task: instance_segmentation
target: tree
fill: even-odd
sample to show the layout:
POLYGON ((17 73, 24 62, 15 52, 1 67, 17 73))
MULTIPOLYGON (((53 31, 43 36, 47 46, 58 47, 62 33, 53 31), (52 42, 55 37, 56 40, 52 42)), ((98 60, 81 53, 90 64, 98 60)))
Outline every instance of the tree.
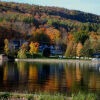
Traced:
POLYGON ((67 42, 69 42, 67 44, 67 48, 65 54, 66 57, 76 57, 76 43, 75 42, 72 34, 69 34, 67 42))
POLYGON ((18 52, 18 53, 17 57, 21 59, 23 59, 27 58, 26 53, 25 55, 25 50, 24 49, 20 49, 18 52))
POLYGON ((76 57, 76 43, 74 41, 70 41, 67 46, 67 48, 65 54, 66 57, 76 57))
POLYGON ((39 43, 35 42, 36 43, 31 42, 30 45, 30 50, 29 51, 31 55, 36 54, 39 52, 39 43))
POLYGON ((66 57, 72 57, 72 55, 73 43, 74 42, 70 41, 67 46, 67 48, 65 54, 66 57))
POLYGON ((36 31, 32 31, 33 39, 35 42, 42 43, 49 44, 51 40, 50 41, 50 37, 45 33, 45 28, 41 28, 39 29, 34 30, 36 31))
POLYGON ((5 45, 4 47, 4 51, 8 56, 9 52, 9 48, 8 46, 9 42, 8 39, 5 39, 4 41, 5 45))
POLYGON ((86 57, 90 57, 93 56, 93 49, 91 48, 91 44, 90 40, 86 40, 83 47, 80 52, 82 56, 86 57))
POLYGON ((61 39, 61 35, 60 31, 54 28, 51 27, 46 29, 46 33, 49 37, 50 39, 50 43, 53 44, 59 44, 59 40, 61 39))
POLYGON ((74 38, 76 42, 77 43, 81 42, 83 45, 86 39, 87 40, 89 36, 88 35, 86 32, 82 31, 74 33, 74 38))
POLYGON ((26 51, 27 51, 28 47, 28 43, 26 41, 25 44, 24 42, 20 48, 26 51))
POLYGON ((76 49, 77 49, 76 52, 77 56, 80 57, 81 56, 81 52, 80 52, 83 47, 81 42, 79 42, 76 49))
POLYGON ((23 59, 27 58, 26 54, 27 48, 27 43, 23 43, 22 47, 21 45, 19 52, 18 50, 18 54, 17 57, 21 59, 23 59))

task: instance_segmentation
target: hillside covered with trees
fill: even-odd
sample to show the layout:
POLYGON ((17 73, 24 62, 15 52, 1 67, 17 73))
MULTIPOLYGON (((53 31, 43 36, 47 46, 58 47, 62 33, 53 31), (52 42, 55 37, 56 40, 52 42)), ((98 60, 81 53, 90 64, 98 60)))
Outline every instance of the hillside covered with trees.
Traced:
POLYGON ((100 16, 98 15, 87 13, 79 11, 64 9, 65 8, 51 7, 46 7, 34 5, 25 4, 21 4, 8 2, 0 2, 0 44, 2 48, 4 43, 3 44, 4 39, 13 40, 13 39, 18 40, 23 39, 29 42, 34 41, 32 42, 37 42, 40 44, 46 44, 58 46, 59 44, 64 52, 64 54, 68 57, 83 56, 87 56, 89 57, 93 55, 96 51, 100 49, 100 16))

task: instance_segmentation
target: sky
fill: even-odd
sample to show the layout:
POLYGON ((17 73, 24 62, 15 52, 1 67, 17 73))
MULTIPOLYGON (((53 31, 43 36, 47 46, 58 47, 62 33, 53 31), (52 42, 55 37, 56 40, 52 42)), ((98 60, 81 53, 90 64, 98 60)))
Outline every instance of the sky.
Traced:
POLYGON ((91 13, 95 14, 100 15, 100 0, 0 0, 3 1, 12 2, 10 1, 14 2, 23 3, 35 4, 36 5, 49 6, 53 6, 66 8, 72 10, 78 10, 91 13))

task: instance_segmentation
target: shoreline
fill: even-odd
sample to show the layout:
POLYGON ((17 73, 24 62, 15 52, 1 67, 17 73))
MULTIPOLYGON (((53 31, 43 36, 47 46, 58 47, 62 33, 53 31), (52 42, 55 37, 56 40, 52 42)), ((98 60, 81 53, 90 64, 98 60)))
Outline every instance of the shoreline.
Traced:
POLYGON ((41 62, 46 63, 100 63, 99 61, 85 60, 78 60, 74 59, 76 60, 71 59, 73 60, 69 59, 71 60, 67 59, 69 60, 65 59, 15 59, 16 62, 20 61, 31 62, 39 62, 43 63, 41 62))

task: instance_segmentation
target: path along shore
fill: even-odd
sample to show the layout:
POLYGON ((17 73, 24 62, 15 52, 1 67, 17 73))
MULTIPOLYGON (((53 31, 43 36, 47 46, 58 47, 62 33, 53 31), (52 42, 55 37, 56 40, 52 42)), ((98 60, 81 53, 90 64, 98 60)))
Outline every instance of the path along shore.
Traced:
POLYGON ((19 61, 32 62, 37 62, 50 63, 69 63, 67 62, 74 63, 100 63, 100 61, 96 61, 88 60, 76 60, 62 59, 15 59, 15 61, 19 61))

